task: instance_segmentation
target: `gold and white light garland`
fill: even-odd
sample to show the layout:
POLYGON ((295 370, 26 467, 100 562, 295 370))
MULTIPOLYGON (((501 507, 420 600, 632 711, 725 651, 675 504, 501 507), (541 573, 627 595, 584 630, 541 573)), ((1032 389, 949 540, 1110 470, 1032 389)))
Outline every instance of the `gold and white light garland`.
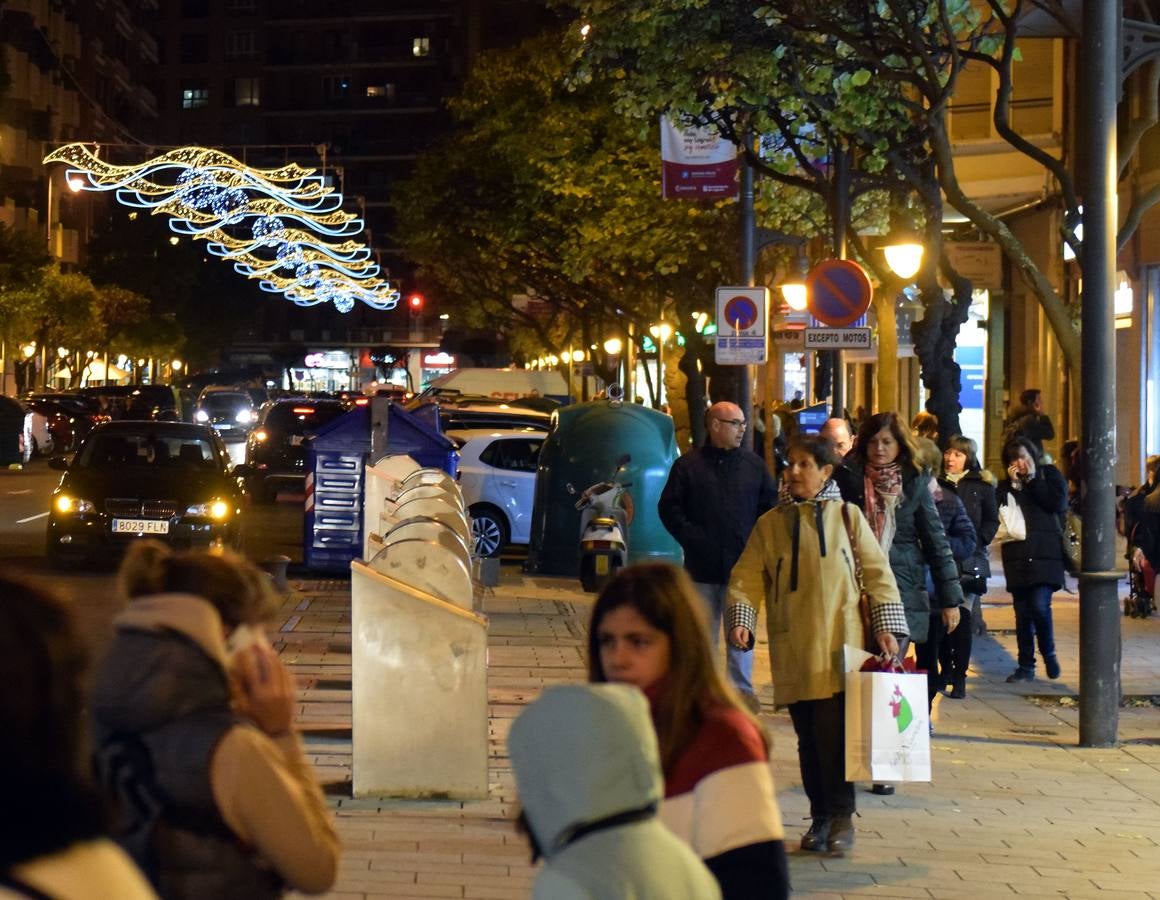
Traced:
POLYGON ((363 232, 363 220, 341 209, 343 199, 315 171, 292 163, 276 169, 254 169, 222 151, 193 146, 170 151, 134 166, 117 166, 104 161, 85 145, 75 142, 46 155, 43 163, 66 163, 69 184, 76 190, 114 192, 119 203, 169 217, 172 231, 207 241, 209 253, 231 260, 238 273, 257 281, 263 290, 283 294, 298 305, 309 306, 330 302, 346 313, 359 301, 378 309, 394 308, 400 293, 379 276, 380 267, 371 260, 371 250, 354 238, 363 232))

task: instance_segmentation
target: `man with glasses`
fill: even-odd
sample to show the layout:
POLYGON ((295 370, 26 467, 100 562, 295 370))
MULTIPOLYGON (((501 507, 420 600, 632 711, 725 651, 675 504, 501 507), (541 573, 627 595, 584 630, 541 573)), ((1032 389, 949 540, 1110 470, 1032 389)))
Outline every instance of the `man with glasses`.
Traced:
MULTIPOLYGON (((730 573, 741 553, 757 518, 776 504, 777 485, 759 455, 740 447, 747 423, 741 409, 731 402, 717 402, 706 413, 706 443, 690 450, 674 463, 657 507, 662 523, 684 549, 684 563, 705 602, 711 642, 715 655, 719 656, 723 630, 722 616, 730 573)), ((731 681, 755 713, 761 710, 752 685, 753 654, 738 651, 726 642, 727 670, 731 681)))

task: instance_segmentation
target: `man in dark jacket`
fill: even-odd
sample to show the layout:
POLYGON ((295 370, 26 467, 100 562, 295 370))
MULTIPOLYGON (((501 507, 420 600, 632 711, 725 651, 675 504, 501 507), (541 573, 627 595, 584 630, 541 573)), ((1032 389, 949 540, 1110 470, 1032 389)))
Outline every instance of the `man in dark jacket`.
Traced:
POLYGON ((1004 424, 1004 443, 1023 436, 1034 444, 1041 458, 1044 453, 1044 442, 1055 439, 1055 431, 1050 417, 1044 413, 1042 393, 1038 388, 1029 388, 1020 394, 1020 407, 1013 411, 1004 424))
MULTIPOLYGON (((776 483, 759 456, 740 447, 746 424, 740 408, 731 402, 717 402, 706 412, 706 444, 687 453, 674 463, 657 507, 662 522, 683 548, 685 566, 705 601, 711 644, 718 654, 722 631, 722 618, 730 572, 742 552, 757 518, 776 504, 776 483)), ((752 685, 753 654, 734 649, 726 640, 728 675, 755 713, 759 708, 752 685)))

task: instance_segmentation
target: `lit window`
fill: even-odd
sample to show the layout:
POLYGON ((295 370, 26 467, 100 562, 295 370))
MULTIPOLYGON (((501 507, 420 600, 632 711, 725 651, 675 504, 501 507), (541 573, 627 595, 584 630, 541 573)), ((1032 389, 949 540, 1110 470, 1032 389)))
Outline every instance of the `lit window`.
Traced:
POLYGON ((412 52, 414 57, 425 57, 429 55, 430 51, 430 41, 429 37, 414 37, 412 43, 412 52))
POLYGON ((393 82, 379 85, 368 85, 366 89, 366 97, 373 98, 383 99, 389 102, 394 102, 396 97, 396 86, 393 82))
POLYGON ((254 76, 248 78, 237 78, 234 82, 234 90, 235 106, 260 106, 260 80, 254 76))
POLYGON ((209 104, 209 90, 205 87, 188 87, 183 89, 182 94, 182 108, 186 110, 207 107, 209 104))

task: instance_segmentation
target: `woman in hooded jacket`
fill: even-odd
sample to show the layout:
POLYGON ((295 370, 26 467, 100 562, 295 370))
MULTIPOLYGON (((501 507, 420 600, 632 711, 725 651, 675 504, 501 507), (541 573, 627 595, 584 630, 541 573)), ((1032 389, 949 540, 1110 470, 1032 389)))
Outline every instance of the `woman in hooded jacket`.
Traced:
POLYGON ((508 736, 508 748, 522 806, 519 824, 532 845, 533 862, 542 857, 545 864, 534 882, 533 900, 621 900, 628 897, 673 900, 720 900, 721 893, 713 877, 690 847, 661 823, 656 812, 664 794, 658 748, 645 697, 631 686, 605 684, 550 686, 515 719, 508 736))
POLYGON ((752 650, 758 614, 765 608, 776 705, 788 705, 797 738, 802 781, 810 803, 811 827, 801 839, 802 850, 842 854, 853 849, 856 800, 853 784, 845 779, 845 677, 840 663, 844 645, 863 646, 864 639, 856 558, 862 560, 862 583, 871 598, 870 627, 876 649, 894 656, 907 632, 906 617, 885 556, 860 511, 843 502, 831 478, 839 459, 830 440, 806 435, 791 443, 784 479, 789 497, 759 519, 729 579, 729 637, 736 647, 752 650))
POLYGON ((957 699, 965 698, 965 680, 972 650, 973 636, 986 633, 981 611, 981 597, 985 593, 990 572, 988 548, 998 529, 998 512, 994 476, 980 466, 977 456, 977 444, 970 438, 958 435, 950 438, 943 453, 942 472, 938 485, 945 492, 952 492, 960 499, 975 530, 977 542, 974 552, 964 559, 957 558, 964 597, 960 626, 944 637, 940 651, 940 664, 943 671, 950 673, 951 697, 957 699))
POLYGON ((288 888, 315 894, 329 889, 337 874, 340 843, 292 723, 296 696, 293 679, 258 629, 278 608, 267 578, 247 561, 232 554, 176 553, 156 542, 142 541, 131 546, 120 569, 120 587, 130 603, 114 620, 114 636, 94 679, 90 706, 94 724, 94 767, 116 810, 115 836, 144 870, 162 897, 255 900, 278 897, 288 888), (158 811, 133 802, 123 789, 150 796, 158 811))
POLYGON ((589 630, 589 679, 593 682, 618 682, 638 686, 648 699, 660 749, 665 791, 660 819, 693 848, 716 878, 725 900, 787 897, 788 877, 781 818, 776 801, 765 733, 714 665, 695 587, 684 570, 667 564, 640 564, 621 570, 602 591, 594 607, 589 630))

